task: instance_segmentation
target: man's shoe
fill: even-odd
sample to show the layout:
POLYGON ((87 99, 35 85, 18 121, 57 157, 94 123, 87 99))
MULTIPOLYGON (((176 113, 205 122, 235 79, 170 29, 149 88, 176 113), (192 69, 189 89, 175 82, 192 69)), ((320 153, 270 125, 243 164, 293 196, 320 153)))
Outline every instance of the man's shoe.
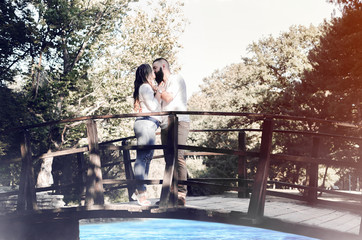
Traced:
POLYGON ((186 202, 186 199, 181 197, 182 198, 178 198, 178 206, 185 206, 186 202))
MULTIPOLYGON (((185 206, 185 204, 186 202, 184 198, 178 198, 177 204, 179 205, 177 206, 185 206)), ((160 205, 160 201, 156 201, 155 205, 160 205)))

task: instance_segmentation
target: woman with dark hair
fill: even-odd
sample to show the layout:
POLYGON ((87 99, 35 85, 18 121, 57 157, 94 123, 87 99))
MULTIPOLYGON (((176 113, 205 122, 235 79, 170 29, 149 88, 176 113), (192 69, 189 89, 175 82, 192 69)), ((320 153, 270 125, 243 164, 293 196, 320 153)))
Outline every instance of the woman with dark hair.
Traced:
MULTIPOLYGON (((137 68, 135 76, 133 98, 134 96, 134 109, 136 113, 140 113, 161 112, 161 94, 164 89, 163 84, 157 87, 154 83, 155 75, 153 70, 149 64, 142 64, 137 68)), ((155 145, 155 133, 160 124, 161 118, 160 116, 147 116, 145 117, 137 117, 134 124, 134 130, 137 141, 137 145, 155 145)), ((148 176, 150 162, 153 158, 154 150, 137 150, 137 155, 134 167, 135 180, 145 180, 148 176)), ((146 190, 146 184, 136 185, 136 195, 138 203, 142 206, 148 206, 152 203, 147 199, 146 190)))

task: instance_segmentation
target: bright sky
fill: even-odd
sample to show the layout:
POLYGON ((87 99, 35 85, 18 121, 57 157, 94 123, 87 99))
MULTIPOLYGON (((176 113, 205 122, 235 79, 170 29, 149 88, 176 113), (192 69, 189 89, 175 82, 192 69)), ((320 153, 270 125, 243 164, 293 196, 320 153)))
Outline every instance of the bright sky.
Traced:
POLYGON ((187 85, 188 97, 199 90, 199 85, 202 84, 202 79, 212 74, 215 70, 223 68, 233 63, 241 62, 241 57, 247 54, 246 49, 249 44, 271 34, 276 37, 282 32, 287 31, 291 25, 301 25, 308 26, 312 24, 316 26, 323 22, 323 19, 330 19, 332 13, 335 6, 326 2, 326 0, 185 0, 185 16, 190 22, 180 40, 184 48, 180 50, 178 57, 179 62, 181 66, 181 73, 185 80, 187 85))

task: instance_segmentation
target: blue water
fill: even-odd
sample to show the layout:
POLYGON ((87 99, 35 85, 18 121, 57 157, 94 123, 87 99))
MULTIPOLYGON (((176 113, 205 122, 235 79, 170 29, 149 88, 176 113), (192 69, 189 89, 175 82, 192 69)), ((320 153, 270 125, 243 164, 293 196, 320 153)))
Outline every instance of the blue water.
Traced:
POLYGON ((169 239, 196 240, 229 240, 233 239, 248 240, 312 240, 312 238, 269 230, 257 228, 217 223, 213 223, 197 221, 168 219, 147 219, 140 221, 129 221, 100 224, 90 224, 80 225, 80 240, 120 240, 124 239, 153 240, 169 239))

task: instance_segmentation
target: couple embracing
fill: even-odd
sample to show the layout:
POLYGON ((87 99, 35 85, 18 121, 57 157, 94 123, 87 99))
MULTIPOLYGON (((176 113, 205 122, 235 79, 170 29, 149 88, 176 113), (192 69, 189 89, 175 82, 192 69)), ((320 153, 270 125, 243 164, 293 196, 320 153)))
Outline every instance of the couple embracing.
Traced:
MULTIPOLYGON (((187 111, 187 102, 186 85, 184 79, 179 75, 171 73, 169 62, 163 58, 159 58, 153 61, 152 67, 148 64, 143 64, 137 67, 134 85, 134 110, 138 113, 145 113, 167 111, 187 111)), ((164 146, 167 142, 168 118, 159 116, 137 117, 134 124, 134 130, 138 145, 154 145, 157 127, 161 127, 161 141, 164 146)), ((140 180, 145 180, 148 176, 150 162, 153 158, 154 150, 137 150, 137 155, 134 169, 135 179, 140 180)), ((178 115, 178 144, 185 146, 190 126, 189 115, 178 115)), ((184 150, 178 150, 178 161, 176 170, 180 181, 187 181, 187 169, 186 162, 184 158, 184 150)), ((152 203, 147 199, 146 188, 146 184, 136 186, 136 194, 138 203, 142 206, 148 206, 152 203)), ((178 185, 178 205, 185 205, 187 190, 187 185, 178 185)))

